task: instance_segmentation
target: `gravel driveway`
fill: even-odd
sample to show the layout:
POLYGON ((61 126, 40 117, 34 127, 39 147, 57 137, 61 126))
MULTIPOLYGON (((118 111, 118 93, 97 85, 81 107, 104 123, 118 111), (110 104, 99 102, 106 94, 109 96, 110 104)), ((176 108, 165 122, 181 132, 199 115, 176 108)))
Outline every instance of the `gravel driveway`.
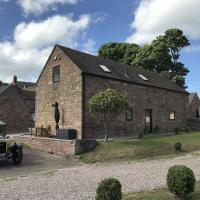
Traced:
POLYGON ((25 176, 43 172, 53 171, 62 168, 63 168, 81 165, 77 162, 71 159, 69 160, 64 157, 53 155, 49 155, 51 154, 43 152, 36 150, 28 149, 24 149, 24 155, 22 163, 20 166, 14 166, 11 160, 9 160, 5 162, 0 162, 0 177, 5 176, 25 176))
POLYGON ((0 199, 3 200, 17 199, 22 200, 85 200, 94 199, 95 191, 98 182, 107 177, 116 177, 121 181, 123 188, 123 192, 136 191, 165 186, 165 178, 169 167, 176 164, 183 164, 188 166, 193 169, 197 180, 200 180, 200 169, 199 165, 200 161, 200 155, 196 154, 197 155, 188 155, 170 159, 157 160, 140 162, 121 163, 86 165, 65 169, 61 169, 53 173, 45 173, 37 175, 31 175, 24 177, 18 177, 12 180, 4 180, 0 181, 0 199))

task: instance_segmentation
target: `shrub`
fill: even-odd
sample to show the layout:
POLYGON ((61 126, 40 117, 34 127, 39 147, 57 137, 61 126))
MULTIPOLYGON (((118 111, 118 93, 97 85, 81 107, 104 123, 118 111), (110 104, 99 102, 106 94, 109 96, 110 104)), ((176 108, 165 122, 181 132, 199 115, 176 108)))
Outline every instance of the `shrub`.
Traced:
POLYGON ((189 193, 194 192, 194 188, 196 180, 195 179, 193 171, 189 168, 185 166, 181 165, 176 165, 174 166, 169 168, 167 176, 167 183, 169 191, 182 198, 186 197, 189 193))
POLYGON ((177 127, 176 126, 174 132, 175 130, 175 134, 179 134, 179 128, 177 127))
POLYGON ((100 183, 96 191, 96 195, 95 199, 98 200, 121 200, 122 198, 121 187, 122 187, 120 182, 117 179, 113 178, 107 178, 109 179, 105 179, 101 182, 100 183))
POLYGON ((182 144, 179 142, 178 142, 174 144, 174 147, 176 151, 181 151, 182 149, 182 144))
POLYGON ((89 110, 91 114, 96 120, 104 125, 105 133, 105 141, 107 141, 110 127, 110 119, 115 120, 115 119, 117 115, 118 114, 122 112, 127 108, 128 104, 127 97, 121 93, 117 91, 111 89, 107 89, 107 90, 98 93, 94 96, 89 99, 89 110))

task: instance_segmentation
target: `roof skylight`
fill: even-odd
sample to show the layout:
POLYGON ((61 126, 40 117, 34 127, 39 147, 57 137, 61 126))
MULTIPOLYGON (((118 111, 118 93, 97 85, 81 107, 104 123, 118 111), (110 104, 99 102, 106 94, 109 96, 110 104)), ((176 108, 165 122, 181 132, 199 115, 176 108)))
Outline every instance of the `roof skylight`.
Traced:
POLYGON ((142 74, 138 74, 140 78, 144 80, 144 81, 148 81, 148 79, 144 76, 142 74))
POLYGON ((99 66, 104 72, 111 73, 111 71, 104 65, 99 65, 99 66))

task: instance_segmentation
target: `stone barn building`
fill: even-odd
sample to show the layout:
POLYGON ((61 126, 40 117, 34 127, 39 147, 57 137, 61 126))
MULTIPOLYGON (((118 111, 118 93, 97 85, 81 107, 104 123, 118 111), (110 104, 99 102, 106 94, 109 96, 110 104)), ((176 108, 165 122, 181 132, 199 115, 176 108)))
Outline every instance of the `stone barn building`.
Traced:
POLYGON ((197 93, 191 93, 189 96, 189 114, 188 118, 189 118, 187 123, 187 127, 191 130, 200 130, 200 101, 199 97, 197 93))
POLYGON ((17 77, 15 76, 12 84, 0 86, 0 121, 6 122, 7 126, 7 132, 9 133, 26 132, 28 131, 30 127, 34 127, 34 123, 33 119, 35 111, 35 83, 17 81, 17 77))
POLYGON ((197 93, 191 93, 189 96, 189 119, 200 119, 200 101, 199 97, 197 93))
POLYGON ((88 107, 88 100, 94 95, 109 88, 119 91, 127 96, 129 105, 125 112, 120 114, 115 120, 110 120, 111 129, 109 137, 136 136, 140 130, 146 130, 146 133, 158 132, 163 133, 174 132, 175 128, 183 129, 186 128, 186 124, 188 113, 189 94, 175 83, 164 76, 154 72, 136 68, 118 63, 110 60, 105 60, 99 57, 91 55, 57 45, 56 45, 53 50, 37 81, 36 94, 36 127, 45 126, 51 127, 52 134, 55 134, 55 130, 54 113, 52 105, 58 101, 60 113, 60 128, 72 128, 78 130, 78 139, 99 138, 104 137, 104 130, 102 124, 98 124, 95 119, 91 117, 88 107))

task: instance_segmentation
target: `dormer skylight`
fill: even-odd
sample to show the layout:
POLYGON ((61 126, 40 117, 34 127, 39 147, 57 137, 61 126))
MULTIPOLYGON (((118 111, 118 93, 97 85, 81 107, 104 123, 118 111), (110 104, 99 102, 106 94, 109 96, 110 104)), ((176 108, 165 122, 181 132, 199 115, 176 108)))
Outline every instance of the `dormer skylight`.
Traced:
POLYGON ((146 77, 141 74, 138 74, 141 79, 145 81, 149 81, 146 77))
POLYGON ((104 65, 99 65, 99 66, 103 71, 107 73, 111 73, 111 71, 104 65))

